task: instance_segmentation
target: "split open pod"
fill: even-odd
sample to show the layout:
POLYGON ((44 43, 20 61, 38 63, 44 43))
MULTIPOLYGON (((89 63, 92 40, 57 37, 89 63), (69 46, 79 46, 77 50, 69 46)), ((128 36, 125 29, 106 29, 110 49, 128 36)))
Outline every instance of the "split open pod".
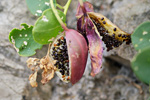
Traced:
POLYGON ((86 65, 88 53, 88 49, 86 41, 82 35, 76 31, 72 29, 68 29, 70 30, 65 31, 57 37, 56 38, 53 42, 50 51, 50 57, 54 60, 56 61, 54 65, 56 67, 56 71, 55 71, 58 76, 59 76, 62 81, 67 82, 72 82, 70 83, 74 84, 80 80, 83 75, 86 65))
POLYGON ((102 41, 103 41, 107 48, 107 52, 108 51, 114 48, 119 47, 125 40, 128 45, 131 41, 130 34, 127 33, 123 31, 115 25, 108 19, 104 16, 102 14, 96 13, 93 10, 93 5, 88 2, 84 2, 82 7, 79 4, 77 11, 76 17, 78 18, 77 25, 77 30, 84 36, 87 41, 89 47, 91 62, 92 70, 91 75, 94 76, 100 71, 102 64, 102 54, 103 50, 102 41))

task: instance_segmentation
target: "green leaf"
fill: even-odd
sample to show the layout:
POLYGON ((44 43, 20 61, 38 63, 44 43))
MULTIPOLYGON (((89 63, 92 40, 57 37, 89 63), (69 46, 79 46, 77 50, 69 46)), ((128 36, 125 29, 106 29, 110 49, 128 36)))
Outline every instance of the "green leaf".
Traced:
POLYGON ((146 47, 150 46, 150 21, 146 21, 148 22, 145 22, 141 24, 136 28, 134 32, 131 36, 132 42, 134 46, 137 51, 144 49, 146 47))
POLYGON ((138 78, 145 83, 149 84, 150 82, 150 47, 144 49, 136 55, 132 61, 131 66, 132 64, 132 68, 138 78))
POLYGON ((36 53, 35 51, 36 49, 40 49, 42 46, 42 45, 35 42, 33 38, 32 33, 33 26, 30 26, 30 27, 26 24, 21 24, 21 26, 25 27, 20 30, 18 29, 14 29, 10 32, 9 37, 9 41, 12 43, 19 54, 21 56, 31 56, 35 54, 36 53))
MULTIPOLYGON (((52 10, 53 9, 48 9, 44 11, 41 17, 39 17, 35 24, 32 33, 33 31, 33 36, 35 41, 41 44, 47 44, 51 41, 48 41, 52 38, 54 38, 60 33, 58 32, 62 32, 63 30, 60 24, 56 18, 52 10)), ((57 10, 60 17, 60 19, 61 17, 64 23, 66 21, 66 17, 63 12, 60 12, 62 11, 57 10)))
MULTIPOLYGON (((43 11, 47 9, 51 8, 50 5, 49 1, 51 0, 26 0, 26 3, 31 13, 37 16, 41 16, 43 11)), ((56 0, 53 0, 55 7, 56 5, 56 0)))

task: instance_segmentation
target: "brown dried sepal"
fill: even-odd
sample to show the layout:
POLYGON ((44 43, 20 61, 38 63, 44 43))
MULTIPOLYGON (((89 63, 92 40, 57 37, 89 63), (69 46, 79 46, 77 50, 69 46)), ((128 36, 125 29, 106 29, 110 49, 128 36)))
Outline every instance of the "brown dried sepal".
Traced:
POLYGON ((41 83, 44 84, 51 80, 54 76, 54 72, 56 71, 56 67, 55 69, 54 64, 56 61, 51 61, 53 60, 49 57, 49 53, 48 55, 40 60, 41 65, 40 66, 41 69, 43 69, 42 76, 42 78, 41 83))
POLYGON ((39 64, 39 59, 35 58, 30 58, 26 61, 27 63, 27 67, 32 71, 34 71, 38 68, 39 64))
POLYGON ((37 77, 37 70, 36 72, 30 75, 29 78, 30 83, 32 87, 37 87, 38 85, 36 81, 37 77))
POLYGON ((36 81, 37 77, 37 73, 39 70, 40 69, 44 70, 43 71, 42 74, 42 78, 41 83, 44 84, 51 80, 54 76, 54 72, 56 71, 55 65, 54 67, 55 60, 52 60, 49 56, 49 52, 51 45, 50 45, 48 49, 47 55, 41 59, 33 58, 29 58, 27 61, 27 65, 29 69, 30 67, 30 70, 35 71, 34 73, 29 76, 29 80, 32 87, 37 87, 38 85, 36 81))

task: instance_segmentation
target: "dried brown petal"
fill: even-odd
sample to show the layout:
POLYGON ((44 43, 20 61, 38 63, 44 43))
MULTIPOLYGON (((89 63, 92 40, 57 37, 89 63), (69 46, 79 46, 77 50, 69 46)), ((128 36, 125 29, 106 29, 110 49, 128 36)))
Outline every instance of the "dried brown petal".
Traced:
POLYGON ((51 80, 54 76, 55 69, 54 62, 55 64, 55 60, 52 60, 49 55, 49 50, 50 50, 49 48, 47 55, 40 60, 41 64, 42 66, 43 64, 42 68, 43 70, 42 74, 42 78, 41 83, 44 84, 51 80))
POLYGON ((36 63, 40 60, 36 58, 30 58, 25 62, 27 62, 27 66, 30 68, 32 66, 34 66, 38 64, 36 63))
POLYGON ((38 85, 36 81, 37 77, 37 70, 36 72, 30 75, 29 78, 30 83, 32 87, 37 87, 38 85))
POLYGON ((43 65, 45 65, 49 62, 44 58, 43 57, 40 61, 40 63, 43 65))
POLYGON ((35 73, 30 75, 29 77, 30 83, 32 87, 37 87, 38 85, 36 81, 37 77, 37 72, 39 67, 40 68, 43 70, 42 75, 42 80, 41 81, 44 85, 46 83, 54 77, 54 74, 55 70, 54 63, 57 61, 54 60, 53 62, 52 60, 49 56, 49 48, 48 51, 47 55, 40 60, 41 59, 34 58, 30 58, 27 60, 27 64, 28 68, 29 68, 33 71, 37 70, 36 71, 35 73))
POLYGON ((44 84, 51 80, 54 76, 54 70, 45 70, 47 71, 43 71, 42 74, 42 78, 41 83, 44 84))

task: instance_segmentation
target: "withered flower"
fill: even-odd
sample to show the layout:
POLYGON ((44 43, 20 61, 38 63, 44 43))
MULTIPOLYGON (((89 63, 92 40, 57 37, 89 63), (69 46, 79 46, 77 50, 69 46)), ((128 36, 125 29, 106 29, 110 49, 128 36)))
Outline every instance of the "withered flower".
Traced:
POLYGON ((77 25, 77 29, 85 38, 86 39, 89 46, 90 55, 91 61, 92 70, 91 75, 94 76, 99 72, 102 65, 102 51, 103 53, 102 41, 103 41, 107 48, 107 51, 111 50, 116 47, 119 47, 125 40, 127 45, 128 44, 131 42, 130 34, 129 34, 125 32, 120 29, 115 25, 108 19, 104 16, 102 14, 96 13, 93 10, 93 5, 88 2, 84 2, 82 6, 80 4, 78 7, 76 17, 77 15, 78 20, 77 25))
POLYGON ((29 76, 29 80, 32 87, 37 87, 38 85, 36 81, 37 77, 37 73, 40 69, 43 70, 42 74, 42 78, 41 83, 44 84, 46 83, 54 77, 54 73, 56 70, 55 65, 54 67, 54 63, 57 61, 51 59, 49 56, 49 52, 51 45, 49 45, 49 48, 46 56, 41 59, 34 58, 30 58, 27 60, 27 64, 28 68, 29 68, 33 71, 35 72, 29 76))

